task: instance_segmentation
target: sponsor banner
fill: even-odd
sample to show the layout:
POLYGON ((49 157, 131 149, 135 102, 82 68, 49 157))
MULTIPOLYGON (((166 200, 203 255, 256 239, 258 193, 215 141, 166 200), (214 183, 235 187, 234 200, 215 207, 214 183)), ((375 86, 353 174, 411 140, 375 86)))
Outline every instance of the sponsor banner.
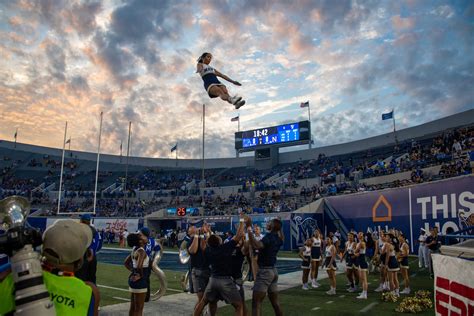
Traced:
POLYGON ((116 233, 123 231, 127 229, 128 232, 134 232, 138 231, 139 227, 139 219, 135 218, 136 219, 131 219, 109 218, 94 218, 92 223, 98 232, 103 229, 106 231, 112 231, 116 233))
POLYGON ((457 315, 474 315, 474 262, 468 260, 437 254, 432 255, 435 278, 434 284, 435 306, 436 315, 444 316, 457 315))
POLYGON ((416 246, 410 241, 417 240, 421 227, 428 231, 431 226, 439 226, 441 234, 450 233, 474 225, 474 175, 428 183, 414 186, 361 193, 326 198, 326 202, 334 209, 348 230, 353 228, 357 231, 367 231, 368 227, 374 230, 396 228, 402 231, 408 238, 411 244, 411 252, 416 251, 416 246))
MULTIPOLYGON (((139 219, 137 218, 132 219, 128 218, 92 218, 92 224, 96 229, 98 231, 103 230, 101 229, 112 231, 116 233, 123 231, 126 229, 130 232, 138 231, 139 227, 139 219)), ((46 228, 52 225, 59 220, 66 220, 64 219, 73 220, 79 222, 81 219, 74 219, 64 217, 66 218, 45 218, 46 222, 46 228)), ((40 228, 42 226, 34 225, 35 227, 40 228)))
POLYGON ((316 229, 320 229, 323 234, 324 234, 322 223, 323 214, 319 213, 292 213, 290 222, 291 240, 291 249, 297 249, 304 245, 305 240, 311 237, 316 229))

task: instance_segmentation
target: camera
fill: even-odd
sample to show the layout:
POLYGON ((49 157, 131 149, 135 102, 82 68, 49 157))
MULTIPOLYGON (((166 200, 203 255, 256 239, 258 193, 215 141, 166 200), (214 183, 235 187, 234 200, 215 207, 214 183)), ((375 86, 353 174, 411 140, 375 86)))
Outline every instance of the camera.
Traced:
POLYGON ((16 310, 15 315, 33 315, 38 316, 55 315, 55 310, 49 294, 44 284, 42 268, 39 253, 35 252, 34 248, 40 246, 42 242, 42 237, 40 232, 33 228, 28 226, 26 221, 30 208, 29 202, 25 198, 17 196, 11 196, 0 201, 0 252, 8 255, 10 259, 12 273, 15 289, 15 300, 16 310))

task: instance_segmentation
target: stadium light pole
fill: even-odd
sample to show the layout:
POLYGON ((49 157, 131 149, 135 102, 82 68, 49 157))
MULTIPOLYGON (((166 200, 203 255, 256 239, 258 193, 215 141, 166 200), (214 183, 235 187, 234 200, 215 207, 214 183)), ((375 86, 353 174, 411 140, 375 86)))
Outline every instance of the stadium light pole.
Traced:
POLYGON ((103 112, 101 112, 100 115, 99 133, 98 140, 98 147, 97 156, 96 171, 95 184, 94 195, 93 210, 93 214, 96 214, 97 191, 98 185, 98 178, 99 168, 100 156, 101 136, 102 128, 103 116, 103 112))
POLYGON ((128 172, 129 158, 130 153, 131 133, 131 129, 132 123, 130 120, 129 123, 128 137, 127 152, 126 163, 125 174, 125 178, 123 191, 124 193, 123 203, 124 213, 125 213, 127 208, 126 205, 126 196, 128 172))
POLYGON ((312 147, 312 138, 311 125, 311 121, 310 106, 308 101, 308 115, 310 128, 309 129, 309 149, 313 148, 312 147))
POLYGON ((397 147, 398 145, 398 140, 396 132, 395 116, 394 108, 393 110, 392 108, 392 110, 393 116, 392 114, 393 126, 394 137, 395 141, 397 147))
POLYGON ((59 188, 58 193, 58 198, 57 213, 60 213, 61 194, 62 190, 62 182, 64 165, 65 149, 67 133, 67 127, 68 123, 66 120, 65 126, 64 137, 63 141, 62 158, 60 176, 59 188))
POLYGON ((202 127, 203 128, 202 135, 202 160, 201 164, 202 170, 201 184, 202 194, 202 206, 206 205, 205 204, 204 199, 205 177, 204 165, 205 149, 205 104, 203 104, 203 108, 202 121, 203 122, 202 127))

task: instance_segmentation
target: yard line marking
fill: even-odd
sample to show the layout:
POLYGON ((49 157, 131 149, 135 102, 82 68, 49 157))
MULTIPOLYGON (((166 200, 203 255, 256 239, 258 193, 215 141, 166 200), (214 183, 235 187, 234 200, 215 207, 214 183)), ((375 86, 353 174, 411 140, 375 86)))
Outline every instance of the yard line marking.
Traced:
POLYGON ((375 302, 371 303, 359 311, 362 313, 365 313, 369 311, 371 309, 378 304, 378 302, 375 302))
POLYGON ((312 311, 316 311, 320 309, 320 307, 316 307, 312 309, 312 311))
POLYGON ((112 298, 125 301, 130 301, 130 299, 119 297, 115 297, 115 296, 112 298))
POLYGON ((130 291, 127 289, 118 288, 104 285, 97 284, 98 287, 106 288, 115 290, 119 291, 128 292, 130 291))
POLYGON ((327 301, 326 304, 331 304, 335 301, 327 301))
MULTIPOLYGON (((97 284, 99 285, 96 286, 100 287, 114 290, 126 292, 129 292, 129 290, 127 289, 118 288, 104 285, 97 284)), ((170 288, 167 288, 167 291, 179 292, 183 292, 183 290, 174 289, 170 288)))
MULTIPOLYGON (((131 248, 123 248, 107 247, 103 247, 100 249, 109 250, 123 252, 130 252, 131 250, 131 248)), ((301 258, 283 257, 277 257, 278 260, 285 261, 301 261, 301 258)), ((179 252, 178 251, 168 250, 164 250, 163 253, 166 254, 179 254, 179 252)))
POLYGON ((344 298, 346 296, 344 295, 340 295, 339 298, 344 298))

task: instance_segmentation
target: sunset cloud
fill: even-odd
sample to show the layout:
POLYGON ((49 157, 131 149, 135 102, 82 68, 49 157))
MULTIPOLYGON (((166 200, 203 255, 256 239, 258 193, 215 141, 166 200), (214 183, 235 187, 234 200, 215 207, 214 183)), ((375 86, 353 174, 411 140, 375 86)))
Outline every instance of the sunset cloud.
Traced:
POLYGON ((202 104, 206 104, 206 158, 234 156, 233 140, 237 125, 229 121, 239 113, 242 130, 307 119, 307 111, 298 107, 300 102, 310 100, 314 138, 317 146, 330 145, 390 132, 391 127, 380 120, 380 114, 394 107, 399 128, 409 127, 472 108, 474 97, 471 86, 474 81, 473 36, 474 5, 442 1, 438 2, 357 0, 233 1, 224 2, 216 0, 188 1, 49 1, 18 0, 0 2, 0 138, 10 140, 18 127, 18 141, 45 146, 61 147, 65 121, 75 150, 96 151, 100 111, 104 112, 102 151, 118 155, 120 143, 127 141, 128 123, 132 120, 132 155, 169 158, 169 148, 178 141, 181 158, 199 158, 201 154, 202 120, 202 104), (239 111, 222 100, 209 98, 196 71, 196 59, 205 50, 214 54, 213 67, 241 83, 241 88, 225 82, 231 94, 241 94, 248 103, 239 111))

